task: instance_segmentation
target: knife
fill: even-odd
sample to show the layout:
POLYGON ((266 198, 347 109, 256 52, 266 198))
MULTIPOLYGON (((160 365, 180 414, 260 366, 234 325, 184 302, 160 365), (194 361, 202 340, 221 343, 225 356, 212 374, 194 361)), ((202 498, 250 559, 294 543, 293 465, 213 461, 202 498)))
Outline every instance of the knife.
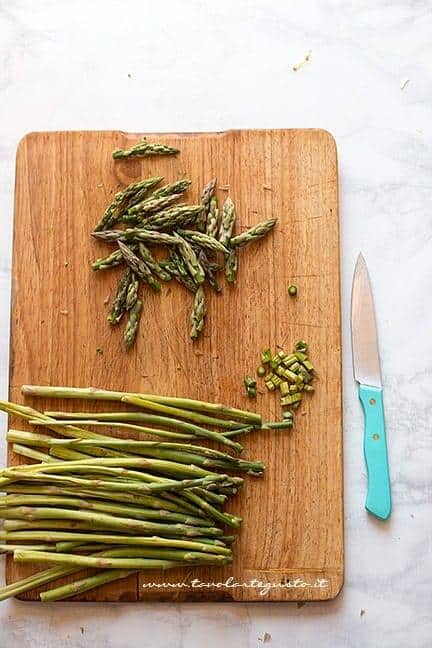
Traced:
POLYGON ((365 507, 368 512, 383 520, 387 519, 391 512, 391 493, 383 402, 381 373, 374 304, 368 269, 363 255, 359 253, 353 277, 351 312, 351 326, 353 357, 354 376, 359 385, 359 397, 363 408, 365 424, 364 431, 364 453, 368 476, 368 483, 365 507))

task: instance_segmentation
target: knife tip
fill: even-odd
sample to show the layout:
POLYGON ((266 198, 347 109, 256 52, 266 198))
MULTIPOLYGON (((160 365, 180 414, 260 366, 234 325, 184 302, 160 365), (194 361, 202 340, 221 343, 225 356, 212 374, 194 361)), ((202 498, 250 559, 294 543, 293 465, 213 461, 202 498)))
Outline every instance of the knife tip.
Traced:
POLYGON ((362 263, 362 264, 366 265, 366 262, 363 253, 360 251, 358 255, 356 264, 362 263))

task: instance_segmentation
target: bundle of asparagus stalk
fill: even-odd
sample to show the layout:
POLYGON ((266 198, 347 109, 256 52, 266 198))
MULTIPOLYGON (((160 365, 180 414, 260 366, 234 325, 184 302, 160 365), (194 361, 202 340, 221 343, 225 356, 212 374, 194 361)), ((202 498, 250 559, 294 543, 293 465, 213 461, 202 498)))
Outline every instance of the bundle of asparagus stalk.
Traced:
POLYGON ((42 601, 53 601, 69 597, 145 569, 168 569, 181 566, 224 565, 231 562, 234 536, 226 534, 225 528, 239 528, 243 519, 224 509, 226 503, 244 484, 243 475, 261 476, 265 470, 262 462, 241 459, 221 450, 198 445, 199 440, 215 441, 239 453, 243 447, 234 438, 261 427, 266 427, 257 413, 189 399, 79 388, 23 386, 23 394, 32 396, 111 401, 133 405, 135 409, 110 412, 81 412, 37 411, 31 407, 0 401, 0 409, 32 424, 37 431, 9 430, 7 436, 16 454, 36 461, 1 470, 0 516, 4 521, 0 537, 0 551, 13 554, 15 562, 48 563, 50 568, 0 589, 0 601, 88 568, 97 570, 90 575, 41 592, 42 601), (92 430, 88 426, 131 431, 133 438, 118 438, 92 430), (56 434, 39 433, 40 426, 56 434), (161 437, 163 441, 148 440, 148 436, 161 437))
MULTIPOLYGON (((139 284, 147 284, 154 292, 160 292, 162 283, 174 278, 195 295, 191 317, 190 337, 195 341, 202 331, 206 312, 206 303, 204 287, 207 283, 217 294, 221 292, 217 277, 218 272, 224 269, 227 281, 232 284, 237 280, 238 249, 266 236, 276 223, 275 219, 264 221, 239 234, 234 235, 236 213, 233 201, 228 197, 223 203, 221 217, 215 192, 216 178, 212 179, 203 189, 199 204, 175 204, 190 187, 191 181, 184 178, 156 189, 164 177, 156 176, 131 184, 116 194, 93 233, 94 237, 117 245, 117 249, 107 256, 97 259, 92 266, 93 270, 98 271, 122 265, 126 267, 121 275, 108 319, 112 325, 117 325, 127 313, 128 319, 124 333, 124 345, 129 349, 135 342, 143 306, 139 293, 139 284), (170 253, 161 260, 154 253, 156 247, 166 250, 170 253), (123 223, 126 229, 112 229, 117 223, 123 223)), ((114 151, 114 158, 177 153, 177 149, 158 144, 150 144, 145 140, 130 149, 114 151)))

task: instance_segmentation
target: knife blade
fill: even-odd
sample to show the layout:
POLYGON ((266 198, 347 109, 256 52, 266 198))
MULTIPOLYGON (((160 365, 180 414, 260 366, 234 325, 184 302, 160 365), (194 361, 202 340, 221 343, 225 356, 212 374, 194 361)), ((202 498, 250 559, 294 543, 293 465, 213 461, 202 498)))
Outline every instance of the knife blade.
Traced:
POLYGON ((351 309, 351 328, 354 376, 359 385, 359 396, 364 414, 364 453, 368 476, 368 483, 365 507, 368 512, 381 519, 386 520, 391 512, 391 493, 383 401, 383 395, 375 311, 371 283, 365 259, 360 252, 357 260, 353 279, 351 309))

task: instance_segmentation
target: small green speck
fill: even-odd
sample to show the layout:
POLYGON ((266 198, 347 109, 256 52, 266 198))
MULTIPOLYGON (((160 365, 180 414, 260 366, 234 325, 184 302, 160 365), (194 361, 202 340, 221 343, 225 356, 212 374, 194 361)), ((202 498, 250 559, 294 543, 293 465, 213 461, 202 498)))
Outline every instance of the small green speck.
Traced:
POLYGON ((288 288, 288 294, 293 297, 297 295, 298 291, 297 286, 293 284, 291 284, 288 288))

